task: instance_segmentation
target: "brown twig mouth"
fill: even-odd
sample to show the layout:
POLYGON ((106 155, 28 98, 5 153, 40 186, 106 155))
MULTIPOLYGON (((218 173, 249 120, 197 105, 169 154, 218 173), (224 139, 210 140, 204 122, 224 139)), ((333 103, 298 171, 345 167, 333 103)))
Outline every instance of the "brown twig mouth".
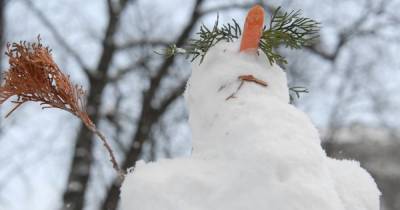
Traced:
POLYGON ((252 75, 242 75, 238 77, 241 81, 244 81, 253 82, 259 85, 266 87, 269 85, 264 81, 256 78, 252 75))
POLYGON ((254 75, 248 74, 250 75, 241 75, 237 78, 241 81, 240 84, 236 90, 232 94, 228 96, 225 100, 227 100, 231 99, 236 98, 236 94, 237 94, 244 84, 246 82, 252 82, 264 87, 266 87, 269 85, 266 82, 253 76, 254 75))

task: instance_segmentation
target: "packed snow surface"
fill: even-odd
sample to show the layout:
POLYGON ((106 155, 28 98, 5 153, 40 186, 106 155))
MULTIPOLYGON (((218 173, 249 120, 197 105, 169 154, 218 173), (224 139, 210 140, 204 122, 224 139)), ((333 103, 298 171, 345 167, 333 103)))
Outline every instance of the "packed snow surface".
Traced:
POLYGON ((188 82, 185 97, 189 113, 189 121, 192 131, 193 153, 191 157, 174 159, 169 160, 165 159, 150 163, 138 162, 132 173, 128 174, 121 189, 122 210, 270 210, 378 210, 380 193, 372 177, 354 161, 329 159, 320 145, 319 134, 307 116, 290 104, 286 75, 279 66, 270 64, 265 54, 238 53, 239 43, 220 43, 209 50, 202 64, 194 63, 191 77, 188 82), (240 87, 241 81, 237 78, 242 75, 251 75, 268 83, 267 87, 246 80, 240 87))

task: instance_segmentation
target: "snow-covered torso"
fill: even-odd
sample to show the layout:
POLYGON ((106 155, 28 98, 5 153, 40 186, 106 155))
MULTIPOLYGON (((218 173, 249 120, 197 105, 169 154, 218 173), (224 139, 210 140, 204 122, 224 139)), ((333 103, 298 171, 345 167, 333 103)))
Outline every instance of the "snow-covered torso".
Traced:
POLYGON ((169 160, 162 160, 152 163, 138 162, 133 173, 128 175, 122 187, 122 210, 131 210, 253 210, 375 210, 379 210, 379 191, 370 175, 360 167, 357 162, 333 160, 327 157, 321 147, 318 133, 307 116, 288 103, 289 96, 285 72, 276 65, 271 66, 263 53, 256 55, 245 53, 238 53, 239 43, 225 43, 221 42, 209 50, 203 62, 193 64, 192 74, 188 82, 185 97, 189 112, 189 122, 192 132, 193 152, 192 157, 169 160), (242 75, 251 75, 267 83, 267 87, 251 82, 244 82, 240 88, 241 81, 237 78, 242 75))

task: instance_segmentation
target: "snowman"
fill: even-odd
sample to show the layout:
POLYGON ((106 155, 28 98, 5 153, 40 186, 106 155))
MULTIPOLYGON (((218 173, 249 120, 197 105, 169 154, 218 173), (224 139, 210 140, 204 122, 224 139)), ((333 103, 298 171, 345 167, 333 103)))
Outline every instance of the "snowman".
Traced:
POLYGON ((194 63, 189 81, 184 95, 189 113, 189 122, 192 132, 193 152, 190 158, 164 159, 152 163, 137 162, 133 172, 127 175, 121 188, 121 210, 345 210, 378 210, 380 193, 373 179, 356 161, 330 159, 322 149, 318 132, 308 117, 289 103, 289 94, 285 72, 277 65, 269 62, 267 57, 258 47, 264 24, 264 9, 256 5, 248 13, 242 38, 236 42, 229 42, 220 41, 207 52, 202 63, 194 63))

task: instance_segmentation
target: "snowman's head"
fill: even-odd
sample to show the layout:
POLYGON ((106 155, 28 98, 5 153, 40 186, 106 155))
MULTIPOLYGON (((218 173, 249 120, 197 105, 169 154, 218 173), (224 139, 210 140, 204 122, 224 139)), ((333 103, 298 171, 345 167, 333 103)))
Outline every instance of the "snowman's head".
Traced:
MULTIPOLYGON (((244 114, 257 112, 256 107, 268 110, 288 104, 289 98, 286 75, 279 66, 270 64, 266 56, 262 51, 257 52, 239 52, 239 42, 227 43, 222 41, 208 51, 202 63, 193 63, 192 74, 188 82, 185 93, 185 97, 189 114, 189 123, 192 129, 193 143, 198 152, 210 155, 210 153, 216 154, 222 151, 211 151, 208 143, 213 142, 214 145, 219 143, 225 145, 226 141, 220 141, 223 137, 214 135, 220 133, 214 130, 226 126, 232 125, 233 120, 225 120, 232 117, 236 119, 240 118, 244 114), (267 83, 266 87, 253 82, 242 82, 238 77, 242 75, 251 75, 258 79, 267 83), (230 97, 233 93, 235 97, 230 97), (255 110, 247 110, 250 108, 255 110)), ((229 154, 228 153, 223 152, 220 154, 229 154)))
MULTIPOLYGON (((205 56, 203 62, 199 63, 199 59, 193 63, 192 74, 187 84, 185 95, 189 108, 193 105, 206 106, 211 103, 225 102, 230 95, 236 92, 235 98, 258 97, 270 97, 285 103, 289 103, 289 94, 285 72, 277 65, 271 65, 266 55, 259 49, 257 53, 253 52, 239 52, 239 46, 240 40, 229 43, 222 41, 210 49, 205 56), (242 75, 251 75, 258 79, 267 83, 267 87, 251 82, 244 82, 239 90, 241 82, 239 78, 242 75)), ((236 100, 234 98, 227 100, 236 100)))

